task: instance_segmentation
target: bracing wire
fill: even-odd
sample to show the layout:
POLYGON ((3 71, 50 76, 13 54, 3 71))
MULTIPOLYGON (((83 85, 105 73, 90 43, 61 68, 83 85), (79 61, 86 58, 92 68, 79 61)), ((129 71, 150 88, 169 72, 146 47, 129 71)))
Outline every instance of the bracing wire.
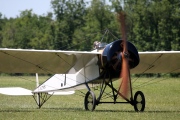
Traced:
MULTIPOLYGON (((158 56, 149 66, 149 67, 146 68, 141 74, 145 73, 146 71, 150 69, 157 60, 159 60, 162 55, 162 54, 158 56)), ((140 77, 137 77, 132 83, 132 85, 135 81, 136 83, 136 80, 140 77)))
MULTIPOLYGON (((165 80, 169 78, 168 77, 155 81, 153 81, 159 77, 155 77, 151 79, 150 80, 139 85, 132 87, 135 89, 146 86, 152 84, 160 82, 165 80)), ((164 76, 173 72, 180 69, 179 67, 178 69, 176 69, 164 74, 164 76)))

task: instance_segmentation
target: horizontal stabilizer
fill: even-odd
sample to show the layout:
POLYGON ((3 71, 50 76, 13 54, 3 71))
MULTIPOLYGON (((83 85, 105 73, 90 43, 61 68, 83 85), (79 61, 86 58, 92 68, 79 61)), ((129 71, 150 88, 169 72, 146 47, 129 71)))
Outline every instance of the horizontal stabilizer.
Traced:
POLYGON ((75 91, 67 91, 65 92, 48 92, 48 94, 55 95, 70 95, 75 93, 75 91))
POLYGON ((16 87, 9 87, 7 88, 0 88, 0 93, 2 94, 16 96, 30 95, 33 95, 31 90, 25 89, 26 88, 16 87))

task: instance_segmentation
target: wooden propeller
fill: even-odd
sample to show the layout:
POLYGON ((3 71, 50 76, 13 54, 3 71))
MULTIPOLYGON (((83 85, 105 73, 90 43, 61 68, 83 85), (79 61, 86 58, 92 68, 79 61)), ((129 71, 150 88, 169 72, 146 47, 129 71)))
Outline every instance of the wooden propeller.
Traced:
POLYGON ((123 41, 122 43, 123 51, 120 53, 122 57, 122 66, 120 76, 121 80, 122 78, 121 82, 120 89, 119 93, 120 91, 122 95, 127 98, 129 94, 129 85, 130 75, 129 71, 128 56, 128 50, 126 36, 126 29, 125 18, 126 16, 124 12, 122 11, 118 13, 119 21, 121 26, 120 26, 122 37, 122 41, 123 41))

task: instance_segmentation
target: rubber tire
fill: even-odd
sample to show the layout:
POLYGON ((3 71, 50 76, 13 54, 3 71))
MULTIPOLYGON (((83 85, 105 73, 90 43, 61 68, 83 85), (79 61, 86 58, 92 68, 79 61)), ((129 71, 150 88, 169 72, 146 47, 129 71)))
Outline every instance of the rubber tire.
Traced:
POLYGON ((145 98, 144 94, 140 91, 137 91, 134 96, 134 110, 137 112, 143 112, 145 108, 145 98))
POLYGON ((95 109, 96 105, 96 99, 95 95, 92 91, 88 91, 85 96, 84 102, 85 110, 89 111, 93 111, 95 109))

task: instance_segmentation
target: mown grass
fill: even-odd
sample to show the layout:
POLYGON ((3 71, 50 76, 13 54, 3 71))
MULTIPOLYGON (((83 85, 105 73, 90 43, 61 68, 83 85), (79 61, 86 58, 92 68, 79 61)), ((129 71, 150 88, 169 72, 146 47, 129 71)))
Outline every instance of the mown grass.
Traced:
MULTIPOLYGON (((126 104, 101 104, 96 107, 95 111, 92 112, 84 110, 84 98, 79 95, 84 95, 77 91, 74 95, 66 96, 52 96, 39 110, 32 96, 10 96, 0 95, 0 119, 4 120, 6 119, 21 120, 26 119, 35 120, 33 119, 40 120, 48 119, 55 120, 63 119, 70 120, 83 120, 88 119, 95 120, 106 120, 110 119, 114 120, 118 119, 127 120, 133 119, 134 120, 147 120, 145 119, 154 120, 180 120, 180 82, 179 78, 170 78, 163 80, 165 78, 158 78, 153 80, 155 83, 145 86, 144 85, 138 88, 136 86, 147 82, 152 80, 152 78, 139 78, 133 85, 133 92, 140 90, 144 93, 146 100, 146 107, 144 112, 138 113, 134 112, 133 106, 126 104), (159 80, 161 82, 155 82, 159 80)), ((35 77, 0 77, 0 87, 17 86, 23 87, 29 89, 35 89, 35 77)), ((40 77, 41 82, 48 77, 40 77)), ((84 93, 88 90, 84 90, 82 92, 84 93)), ((114 83, 118 85, 118 82, 114 83)))

